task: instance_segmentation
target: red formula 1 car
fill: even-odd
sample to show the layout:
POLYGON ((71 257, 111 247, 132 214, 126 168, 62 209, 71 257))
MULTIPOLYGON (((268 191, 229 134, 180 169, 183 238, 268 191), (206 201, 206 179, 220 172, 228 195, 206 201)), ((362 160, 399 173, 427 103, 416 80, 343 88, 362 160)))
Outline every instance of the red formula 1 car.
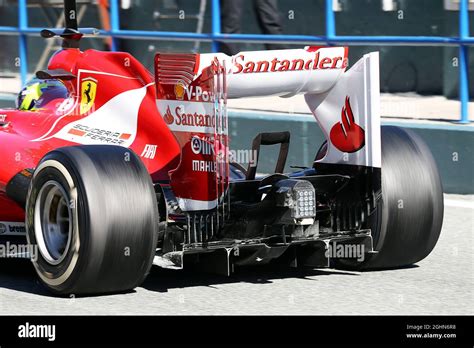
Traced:
MULTIPOLYGON (((379 108, 378 53, 367 54, 346 71, 347 47, 312 47, 290 50, 244 52, 232 57, 221 54, 186 54, 156 53, 153 75, 129 54, 79 49, 79 39, 91 29, 78 29, 74 19, 66 18, 66 30, 42 30, 42 37, 62 36, 63 48, 51 57, 47 70, 36 72, 36 78, 19 93, 17 109, 0 110, 0 232, 2 241, 26 238, 37 274, 46 287, 59 294, 86 294, 131 290, 144 280, 153 263, 166 268, 196 267, 230 275, 235 267, 280 261, 295 267, 336 267, 365 270, 399 267, 418 262, 429 254, 436 244, 442 226, 443 198, 439 174, 429 150, 419 137, 405 129, 380 126, 379 108), (229 144, 226 99, 268 95, 290 96, 301 92, 327 139, 316 154, 312 166, 290 173, 284 172, 290 139, 288 131, 257 134, 252 145, 257 161, 261 146, 281 144, 274 174, 257 176, 256 163, 244 168, 233 161, 229 144)), ((75 1, 65 0, 66 14, 75 11, 75 1)))

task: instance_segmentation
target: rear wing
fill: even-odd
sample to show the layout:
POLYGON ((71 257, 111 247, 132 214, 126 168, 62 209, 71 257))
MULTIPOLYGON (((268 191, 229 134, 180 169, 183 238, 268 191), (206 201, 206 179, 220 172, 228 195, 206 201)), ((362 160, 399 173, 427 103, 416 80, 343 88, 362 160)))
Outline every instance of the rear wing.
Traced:
POLYGON ((319 162, 375 167, 381 167, 379 99, 379 82, 378 53, 370 53, 361 58, 350 70, 346 71, 348 49, 344 47, 307 47, 303 49, 243 52, 231 57, 221 53, 213 54, 157 54, 155 58, 155 70, 158 110, 175 135, 182 148, 180 165, 171 173, 171 184, 183 211, 191 211, 213 209, 223 197, 228 184, 229 162, 227 151, 229 144, 228 136, 226 98, 236 98, 275 95, 283 98, 304 93, 306 102, 321 128, 328 142, 328 152, 319 162))

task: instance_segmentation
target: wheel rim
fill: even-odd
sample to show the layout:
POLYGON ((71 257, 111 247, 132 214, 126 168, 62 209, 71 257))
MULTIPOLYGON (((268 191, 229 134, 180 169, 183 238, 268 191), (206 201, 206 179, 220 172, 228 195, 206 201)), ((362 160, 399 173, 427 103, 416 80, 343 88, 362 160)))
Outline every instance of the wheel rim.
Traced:
POLYGON ((68 196, 60 184, 55 181, 48 181, 40 189, 35 206, 35 235, 40 253, 47 262, 53 265, 57 265, 63 261, 67 254, 72 237, 72 230, 73 226, 72 219, 73 215, 69 202, 68 196))

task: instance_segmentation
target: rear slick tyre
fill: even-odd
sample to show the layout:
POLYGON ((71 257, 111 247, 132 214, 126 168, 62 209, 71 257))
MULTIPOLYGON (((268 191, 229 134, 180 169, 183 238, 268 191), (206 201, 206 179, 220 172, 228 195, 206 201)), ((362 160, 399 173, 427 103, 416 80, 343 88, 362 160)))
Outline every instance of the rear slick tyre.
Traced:
POLYGON ((344 260, 338 261, 338 267, 366 270, 397 268, 411 265, 420 261, 430 254, 436 244, 440 234, 443 220, 443 192, 440 177, 433 157, 429 149, 419 136, 407 129, 391 126, 382 126, 381 131, 382 153, 382 197, 369 221, 374 243, 374 248, 378 253, 366 255, 366 260, 360 263, 344 260))
POLYGON ((117 146, 103 145, 92 145, 59 148, 47 154, 40 162, 34 173, 27 198, 26 211, 27 240, 37 251, 37 256, 33 263, 40 279, 46 287, 57 294, 70 295, 92 294, 128 291, 141 284, 150 270, 156 249, 158 218, 157 202, 150 176, 138 156, 129 149, 117 146))

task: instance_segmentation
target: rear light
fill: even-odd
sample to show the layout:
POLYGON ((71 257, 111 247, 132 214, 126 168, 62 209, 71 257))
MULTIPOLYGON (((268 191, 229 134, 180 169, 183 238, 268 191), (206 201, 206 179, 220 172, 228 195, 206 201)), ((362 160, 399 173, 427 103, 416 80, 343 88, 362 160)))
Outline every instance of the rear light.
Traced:
POLYGON ((290 214, 292 218, 298 220, 312 218, 316 217, 316 203, 315 190, 313 186, 309 181, 301 180, 288 179, 279 181, 276 185, 278 187, 276 193, 276 205, 282 207, 286 207, 290 209, 290 214))
POLYGON ((296 218, 302 218, 315 217, 316 213, 315 204, 315 192, 314 187, 310 184, 310 188, 296 189, 295 194, 296 197, 295 201, 295 205, 292 216, 296 218))

